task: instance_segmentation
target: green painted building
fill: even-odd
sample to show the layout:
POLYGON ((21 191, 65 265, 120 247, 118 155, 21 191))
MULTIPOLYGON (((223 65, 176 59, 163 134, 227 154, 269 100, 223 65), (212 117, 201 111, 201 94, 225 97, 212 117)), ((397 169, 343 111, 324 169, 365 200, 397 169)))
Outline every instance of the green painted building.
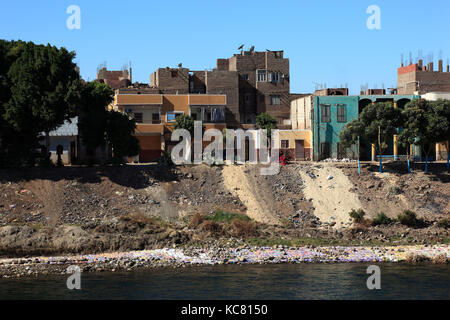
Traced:
MULTIPOLYGON (((314 96, 313 107, 313 111, 311 117, 312 124, 313 148, 313 160, 317 161, 329 158, 335 158, 340 159, 345 158, 358 159, 358 146, 346 149, 342 148, 339 143, 339 133, 347 123, 356 118, 363 109, 372 103, 389 101, 394 103, 397 107, 402 108, 411 100, 420 98, 420 96, 410 95, 369 95, 341 96, 338 95, 334 96, 314 96)), ((371 160, 372 156, 372 150, 370 144, 360 141, 359 150, 361 160, 371 160)), ((392 138, 385 155, 394 155, 394 144, 392 138)), ((399 147, 397 151, 399 155, 406 154, 406 151, 399 147)))

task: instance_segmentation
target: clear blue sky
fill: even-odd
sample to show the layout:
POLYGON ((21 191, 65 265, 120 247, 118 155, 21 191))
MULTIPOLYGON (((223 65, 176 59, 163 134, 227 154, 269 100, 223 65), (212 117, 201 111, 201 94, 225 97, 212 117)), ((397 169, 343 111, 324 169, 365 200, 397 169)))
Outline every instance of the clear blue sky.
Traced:
POLYGON ((339 0, 290 1, 282 0, 217 0, 165 1, 143 0, 128 1, 102 0, 48 0, 32 1, 17 0, 13 1, 2 1, 0 13, 0 38, 9 40, 18 39, 66 47, 77 52, 76 62, 80 65, 82 78, 94 80, 98 64, 106 61, 108 69, 119 69, 130 60, 133 67, 133 81, 149 82, 149 76, 157 67, 176 66, 181 61, 185 67, 200 70, 213 68, 217 58, 227 58, 236 53, 238 45, 255 46, 257 50, 284 50, 286 57, 290 58, 291 76, 291 92, 310 92, 314 90, 313 82, 322 83, 326 82, 328 87, 348 83, 351 93, 357 94, 361 84, 369 83, 370 87, 385 85, 389 87, 396 83, 396 69, 399 65, 401 52, 408 59, 410 50, 415 59, 420 48, 425 56, 432 51, 436 61, 442 49, 445 64, 450 54, 450 1, 446 0, 339 0), (70 30, 66 28, 67 7, 74 4, 81 8, 81 30, 70 30), (367 7, 373 4, 381 8, 381 30, 370 30, 366 27, 367 7))

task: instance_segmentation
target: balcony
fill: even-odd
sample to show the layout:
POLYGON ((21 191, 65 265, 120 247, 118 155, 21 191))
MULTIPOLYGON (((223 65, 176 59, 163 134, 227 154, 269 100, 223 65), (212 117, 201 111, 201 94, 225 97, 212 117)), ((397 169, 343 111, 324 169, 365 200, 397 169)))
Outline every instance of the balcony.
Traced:
POLYGON ((226 105, 226 95, 222 95, 204 94, 200 94, 198 95, 189 95, 189 105, 226 105))
POLYGON ((144 122, 142 123, 137 123, 136 134, 163 134, 164 132, 164 127, 162 123, 144 122))
POLYGON ((158 94, 120 94, 115 96, 115 103, 120 106, 121 105, 162 105, 163 102, 162 95, 158 94))

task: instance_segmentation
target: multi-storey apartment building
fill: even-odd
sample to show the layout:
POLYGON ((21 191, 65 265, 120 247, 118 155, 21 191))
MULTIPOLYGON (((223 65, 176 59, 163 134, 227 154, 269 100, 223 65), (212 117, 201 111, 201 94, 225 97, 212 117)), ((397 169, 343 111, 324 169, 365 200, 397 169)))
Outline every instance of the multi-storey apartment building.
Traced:
POLYGON ((162 94, 224 94, 227 98, 227 104, 225 115, 227 126, 231 128, 246 127, 251 127, 255 124, 256 116, 261 113, 266 112, 275 117, 280 128, 288 128, 290 124, 290 95, 289 72, 289 60, 283 57, 283 51, 275 51, 257 52, 253 51, 243 51, 228 59, 218 59, 216 68, 211 71, 192 71, 186 68, 160 68, 153 73, 150 78, 150 87, 155 88, 162 94))
POLYGON ((113 89, 126 88, 132 84, 132 71, 131 66, 129 70, 125 69, 118 71, 109 71, 105 66, 97 71, 96 80, 100 82, 104 83, 108 85, 113 89))
POLYGON ((153 88, 124 88, 116 90, 115 98, 113 104, 113 109, 127 113, 135 119, 137 126, 135 133, 140 143, 141 151, 138 161, 143 162, 153 161, 160 157, 165 150, 170 151, 177 142, 171 142, 171 135, 177 115, 184 114, 192 116, 194 120, 201 121, 205 129, 215 128, 222 131, 226 127, 225 122, 225 109, 227 105, 227 99, 226 95, 215 94, 161 93, 153 88))
POLYGON ((407 66, 401 66, 397 71, 397 88, 398 94, 425 94, 431 92, 450 92, 450 69, 449 65, 446 66, 446 70, 444 71, 442 59, 438 61, 438 67, 435 71, 433 62, 429 62, 426 67, 423 64, 423 60, 419 60, 417 64, 411 64, 407 66))

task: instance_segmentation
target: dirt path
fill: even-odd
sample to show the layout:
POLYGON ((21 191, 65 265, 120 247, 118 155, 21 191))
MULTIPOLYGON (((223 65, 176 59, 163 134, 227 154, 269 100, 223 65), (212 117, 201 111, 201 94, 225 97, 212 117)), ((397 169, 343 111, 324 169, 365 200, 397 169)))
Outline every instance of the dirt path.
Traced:
POLYGON ((252 184, 246 174, 246 166, 225 165, 222 172, 225 187, 233 194, 238 197, 244 203, 247 208, 247 215, 258 222, 270 224, 279 224, 280 222, 275 214, 273 198, 262 189, 260 185, 252 184))
POLYGON ((315 165, 301 170, 301 174, 302 178, 305 182, 304 194, 307 199, 311 199, 315 208, 314 213, 321 221, 330 223, 335 222, 335 227, 338 228, 349 224, 350 220, 348 213, 353 209, 358 209, 362 207, 360 200, 358 199, 358 195, 350 191, 354 186, 344 174, 342 170, 331 165, 323 164, 315 166, 315 165))

